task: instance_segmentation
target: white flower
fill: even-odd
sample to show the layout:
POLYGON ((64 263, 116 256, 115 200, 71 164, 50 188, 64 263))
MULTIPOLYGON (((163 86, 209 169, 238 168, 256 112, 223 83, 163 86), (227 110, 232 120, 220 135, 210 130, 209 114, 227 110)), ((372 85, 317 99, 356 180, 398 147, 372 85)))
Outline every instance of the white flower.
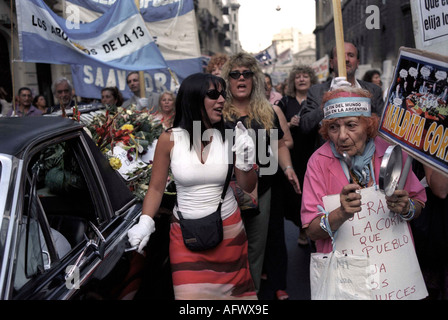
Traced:
POLYGON ((143 145, 142 147, 139 143, 138 145, 138 153, 140 153, 141 154, 144 150, 143 145))

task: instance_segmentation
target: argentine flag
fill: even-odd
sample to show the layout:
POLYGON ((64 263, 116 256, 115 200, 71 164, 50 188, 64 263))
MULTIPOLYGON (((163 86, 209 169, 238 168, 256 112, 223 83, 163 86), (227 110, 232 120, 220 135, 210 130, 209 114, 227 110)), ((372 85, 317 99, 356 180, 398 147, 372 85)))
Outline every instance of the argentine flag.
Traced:
POLYGON ((117 1, 99 18, 89 23, 77 23, 58 16, 41 0, 16 0, 19 31, 19 43, 22 60, 28 62, 77 65, 94 64, 118 69, 138 71, 143 70, 168 68, 167 64, 154 41, 143 19, 133 1, 117 1))

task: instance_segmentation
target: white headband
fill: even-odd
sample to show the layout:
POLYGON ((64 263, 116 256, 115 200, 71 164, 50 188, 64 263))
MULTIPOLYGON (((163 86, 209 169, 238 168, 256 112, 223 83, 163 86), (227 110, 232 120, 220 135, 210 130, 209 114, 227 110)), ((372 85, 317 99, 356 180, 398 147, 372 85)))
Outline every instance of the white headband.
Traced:
POLYGON ((324 120, 341 117, 364 116, 371 117, 371 102, 370 98, 358 97, 342 97, 328 100, 323 108, 324 114, 324 120))

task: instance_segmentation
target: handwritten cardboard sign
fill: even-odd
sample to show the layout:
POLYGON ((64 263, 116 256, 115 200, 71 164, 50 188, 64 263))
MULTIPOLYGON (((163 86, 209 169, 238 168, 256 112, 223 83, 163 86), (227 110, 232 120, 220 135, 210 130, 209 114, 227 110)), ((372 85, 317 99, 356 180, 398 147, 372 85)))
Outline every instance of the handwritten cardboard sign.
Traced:
MULTIPOLYGON (((335 249, 344 254, 369 256, 370 266, 370 273, 369 284, 372 290, 373 298, 377 300, 415 300, 424 298, 428 295, 416 255, 414 246, 407 222, 389 211, 387 207, 384 194, 373 187, 361 190, 362 202, 362 211, 356 214, 339 228, 335 238, 335 249)), ((339 195, 331 195, 323 198, 325 209, 330 212, 340 206, 340 200, 339 195)))
POLYGON ((393 144, 400 144, 405 151, 420 161, 448 174, 448 57, 442 56, 419 50, 406 48, 401 48, 400 55, 396 68, 394 78, 390 88, 380 124, 379 132, 381 136, 393 144))

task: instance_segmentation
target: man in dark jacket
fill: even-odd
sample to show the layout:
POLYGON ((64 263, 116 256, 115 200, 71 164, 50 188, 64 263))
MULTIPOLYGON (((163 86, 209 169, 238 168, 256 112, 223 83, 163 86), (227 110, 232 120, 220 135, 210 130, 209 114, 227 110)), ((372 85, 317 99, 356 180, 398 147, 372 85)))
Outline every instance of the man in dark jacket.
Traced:
MULTIPOLYGON (((300 125, 302 132, 307 133, 318 126, 323 117, 323 111, 321 107, 323 94, 327 91, 338 86, 337 82, 341 80, 339 77, 320 84, 313 85, 308 91, 307 96, 307 103, 304 108, 301 118, 300 125)), ((345 45, 345 55, 347 75, 347 80, 352 86, 364 88, 372 93, 372 111, 378 115, 381 116, 384 104, 381 88, 376 85, 375 84, 356 79, 355 74, 360 62, 358 49, 352 43, 346 42, 345 45)), ((337 56, 336 49, 334 47, 330 59, 330 67, 334 70, 336 75, 338 74, 337 56)), ((323 143, 318 142, 316 147, 323 143)))

